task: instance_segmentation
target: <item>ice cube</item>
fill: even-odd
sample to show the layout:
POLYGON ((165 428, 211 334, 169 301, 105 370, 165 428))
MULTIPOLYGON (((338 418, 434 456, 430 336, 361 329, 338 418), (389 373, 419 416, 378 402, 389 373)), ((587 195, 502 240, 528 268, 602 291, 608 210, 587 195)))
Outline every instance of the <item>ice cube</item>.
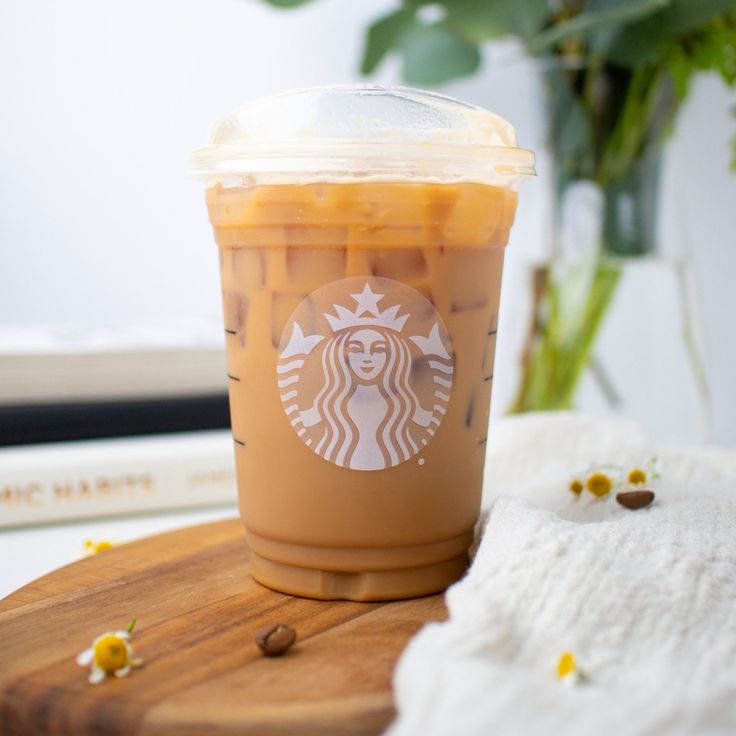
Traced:
POLYGON ((427 273, 427 265, 421 249, 379 250, 372 255, 372 272, 375 276, 395 279, 404 282, 420 281, 427 273))
POLYGON ((452 289, 451 297, 452 305, 451 310, 457 312, 483 308, 493 299, 497 299, 500 286, 500 279, 503 260, 503 249, 484 249, 459 251, 455 249, 446 249, 443 267, 445 276, 452 289))
POLYGON ((348 231, 347 227, 333 226, 322 226, 314 224, 289 224, 284 227, 285 243, 288 248, 324 249, 331 248, 339 249, 347 247, 348 231))
POLYGON ((238 248, 233 250, 233 275, 236 286, 246 291, 253 291, 265 288, 267 275, 266 254, 263 248, 238 248))
POLYGON ((289 286, 296 291, 311 292, 325 284, 345 278, 347 265, 347 249, 343 247, 303 247, 288 247, 286 255, 287 278, 289 286))
POLYGON ((278 350, 282 335, 287 322, 295 310, 307 295, 303 293, 281 292, 274 292, 272 295, 271 308, 271 335, 272 345, 278 350))
POLYGON ((412 305, 411 309, 413 318, 418 330, 424 330, 424 334, 427 334, 437 321, 437 310, 434 303, 434 296, 430 288, 427 284, 423 284, 414 288, 425 298, 423 299, 416 299, 412 305))

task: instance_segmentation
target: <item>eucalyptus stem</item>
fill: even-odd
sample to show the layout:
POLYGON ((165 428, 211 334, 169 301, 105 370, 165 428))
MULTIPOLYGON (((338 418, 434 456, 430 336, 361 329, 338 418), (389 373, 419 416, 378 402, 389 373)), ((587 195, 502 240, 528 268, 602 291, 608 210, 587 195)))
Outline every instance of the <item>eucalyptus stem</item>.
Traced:
POLYGON ((584 317, 580 321, 580 326, 571 340, 561 347, 561 367, 559 385, 555 387, 558 396, 549 397, 558 401, 566 408, 571 408, 576 390, 584 372, 589 364, 594 344, 618 285, 622 272, 622 265, 605 259, 598 264, 590 290, 584 312, 584 317))
POLYGON ((621 277, 623 266, 618 262, 602 258, 597 265, 591 286, 582 313, 575 329, 571 330, 564 321, 560 307, 561 290, 565 289, 565 283, 556 282, 549 278, 545 281, 548 312, 545 320, 539 316, 537 341, 531 348, 531 357, 525 364, 520 388, 511 410, 513 414, 534 410, 568 409, 572 407, 574 396, 580 381, 591 360, 593 347, 621 277))

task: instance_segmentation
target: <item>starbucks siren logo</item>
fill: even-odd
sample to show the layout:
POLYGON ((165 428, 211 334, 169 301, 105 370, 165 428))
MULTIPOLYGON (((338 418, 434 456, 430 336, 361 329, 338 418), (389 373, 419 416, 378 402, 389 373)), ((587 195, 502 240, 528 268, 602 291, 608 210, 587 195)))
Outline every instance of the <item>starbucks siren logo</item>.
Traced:
POLYGON ((379 470, 397 465, 415 456, 433 437, 444 416, 450 396, 453 371, 452 350, 448 332, 433 305, 418 292, 405 285, 387 278, 367 277, 336 281, 307 296, 289 318, 281 339, 276 377, 286 415, 302 441, 322 458, 339 466, 359 470, 379 470))

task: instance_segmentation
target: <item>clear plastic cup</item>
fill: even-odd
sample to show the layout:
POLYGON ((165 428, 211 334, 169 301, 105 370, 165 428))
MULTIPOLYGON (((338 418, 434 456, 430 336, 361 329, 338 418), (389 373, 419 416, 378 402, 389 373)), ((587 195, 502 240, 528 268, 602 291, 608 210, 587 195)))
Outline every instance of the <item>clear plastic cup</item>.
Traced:
POLYGON ((498 320, 498 307, 504 250, 515 214, 518 183, 534 174, 534 154, 517 147, 513 127, 490 112, 437 94, 402 88, 351 86, 302 90, 244 105, 217 125, 210 145, 195 152, 195 168, 207 181, 206 200, 220 255, 231 408, 241 514, 251 552, 251 572, 257 581, 279 591, 321 599, 381 600, 418 596, 442 590, 464 573, 479 511, 498 320))

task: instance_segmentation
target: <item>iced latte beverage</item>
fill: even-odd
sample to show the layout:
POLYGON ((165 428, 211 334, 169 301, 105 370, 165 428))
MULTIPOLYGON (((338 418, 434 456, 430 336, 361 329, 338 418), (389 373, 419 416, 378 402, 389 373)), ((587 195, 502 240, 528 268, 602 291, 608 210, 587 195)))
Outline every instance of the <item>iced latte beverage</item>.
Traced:
POLYGON ((323 599, 383 600, 438 592, 463 575, 479 510, 497 336, 499 295, 504 252, 516 209, 518 182, 533 174, 533 154, 516 147, 513 127, 490 112, 418 90, 360 86, 305 90, 246 105, 217 126, 212 145, 195 153, 196 166, 207 179, 206 201, 220 255, 231 411, 241 513, 250 549, 252 575, 262 584, 283 592, 323 599))

